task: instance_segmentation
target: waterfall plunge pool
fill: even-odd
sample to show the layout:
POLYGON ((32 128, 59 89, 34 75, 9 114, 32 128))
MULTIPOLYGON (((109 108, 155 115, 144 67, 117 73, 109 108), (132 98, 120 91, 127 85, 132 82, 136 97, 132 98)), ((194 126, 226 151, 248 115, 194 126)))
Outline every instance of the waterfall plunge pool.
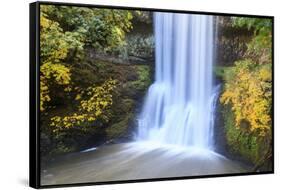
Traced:
POLYGON ((212 151, 195 147, 183 147, 171 145, 165 145, 148 141, 146 142, 139 142, 119 144, 103 146, 94 150, 86 152, 81 152, 65 156, 50 163, 48 168, 42 169, 41 174, 41 181, 42 185, 62 184, 71 183, 77 183, 98 182, 131 180, 164 178, 197 176, 242 173, 248 172, 249 168, 246 167, 237 162, 230 160, 223 156, 212 151))

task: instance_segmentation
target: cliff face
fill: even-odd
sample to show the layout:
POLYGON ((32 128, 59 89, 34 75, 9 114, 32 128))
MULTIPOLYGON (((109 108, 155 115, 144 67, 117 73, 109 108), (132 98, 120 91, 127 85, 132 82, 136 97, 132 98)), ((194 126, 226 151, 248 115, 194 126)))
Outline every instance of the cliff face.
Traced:
MULTIPOLYGON (((129 32, 125 34, 125 38, 124 42, 114 49, 109 51, 103 50, 99 50, 89 46, 84 48, 83 57, 80 61, 75 60, 71 62, 72 80, 72 84, 78 84, 80 89, 86 89, 90 86, 98 86, 108 79, 116 80, 117 84, 112 95, 113 102, 108 111, 108 122, 97 122, 93 125, 81 130, 72 129, 66 132, 67 137, 59 137, 55 139, 48 133, 52 130, 41 131, 41 153, 45 156, 54 156, 69 152, 73 152, 104 144, 131 141, 136 130, 138 113, 140 112, 145 93, 152 81, 152 76, 154 64, 154 46, 153 31, 152 14, 148 12, 133 12, 134 17, 132 21, 133 28, 129 32)), ((50 128, 50 119, 57 114, 61 116, 75 114, 77 105, 73 102, 73 98, 69 98, 65 94, 61 94, 56 92, 54 101, 61 102, 54 110, 50 109, 49 113, 41 116, 41 122, 42 128, 50 128)))
MULTIPOLYGON (((270 133, 266 136, 259 135, 257 131, 254 132, 247 129, 251 126, 248 118, 242 120, 237 124, 236 116, 237 112, 234 108, 233 102, 229 101, 229 103, 222 103, 219 99, 216 107, 215 130, 214 135, 215 140, 216 150, 226 156, 233 159, 239 160, 252 166, 254 171, 266 171, 271 170, 272 166, 271 159, 272 156, 271 151, 271 135, 270 133)), ((235 62, 248 60, 253 60, 251 63, 251 68, 256 68, 254 69, 243 70, 243 72, 248 72, 248 76, 254 76, 254 73, 262 70, 262 68, 270 67, 270 59, 267 66, 261 61, 262 57, 258 53, 253 59, 249 54, 249 45, 258 33, 254 33, 254 27, 234 27, 230 17, 220 17, 218 20, 218 37, 216 42, 217 48, 217 61, 214 70, 216 84, 221 84, 221 95, 225 92, 226 88, 232 81, 236 81, 236 84, 241 84, 242 79, 235 74, 240 69, 235 62)), ((242 105, 241 110, 247 109, 244 103, 247 98, 245 95, 248 89, 247 84, 257 79, 256 86, 266 83, 270 86, 270 79, 267 81, 262 81, 262 79, 250 78, 243 87, 243 91, 237 90, 240 98, 239 104, 242 105)), ((259 111, 253 108, 252 113, 258 112, 259 111)), ((262 97, 263 101, 267 101, 265 97, 262 97)), ((254 94, 249 94, 250 97, 254 97, 254 94)), ((232 85, 233 92, 238 87, 234 88, 232 85)), ((254 101, 251 106, 257 104, 254 101)))
POLYGON ((125 35, 125 40, 123 44, 121 44, 112 51, 111 52, 97 51, 94 49, 90 49, 91 57, 95 59, 121 64, 147 64, 154 65, 154 46, 153 23, 153 16, 151 12, 143 12, 133 11, 132 27, 130 31, 125 35))
POLYGON ((253 35, 253 31, 249 30, 246 28, 237 28, 232 26, 231 17, 220 17, 216 20, 218 21, 218 26, 217 43, 216 41, 217 49, 217 66, 233 66, 234 62, 243 58, 245 55, 247 48, 247 44, 251 39, 253 35))

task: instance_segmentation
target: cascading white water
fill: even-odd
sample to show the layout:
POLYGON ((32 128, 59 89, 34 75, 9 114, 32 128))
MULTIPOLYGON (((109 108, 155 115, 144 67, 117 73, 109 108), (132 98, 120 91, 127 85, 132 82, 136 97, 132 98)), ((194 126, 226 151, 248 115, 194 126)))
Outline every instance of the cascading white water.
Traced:
POLYGON ((154 16, 156 57, 155 81, 149 88, 142 112, 139 119, 139 123, 138 140, 148 140, 166 144, 172 144, 184 146, 192 146, 209 149, 213 149, 213 123, 216 96, 218 90, 213 87, 212 74, 214 47, 214 17, 206 15, 192 15, 175 13, 164 13, 156 12, 154 16))

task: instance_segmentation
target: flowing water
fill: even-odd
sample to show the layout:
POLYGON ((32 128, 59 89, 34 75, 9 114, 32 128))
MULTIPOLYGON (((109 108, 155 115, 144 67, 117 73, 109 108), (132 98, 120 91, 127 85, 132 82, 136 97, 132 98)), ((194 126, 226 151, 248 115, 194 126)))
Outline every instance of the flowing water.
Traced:
POLYGON ((92 151, 68 155, 51 163, 47 169, 42 170, 41 175, 41 182, 43 185, 66 184, 76 183, 95 182, 145 179, 178 177, 189 176, 207 175, 237 173, 247 172, 242 166, 237 163, 232 161, 212 151, 206 151, 205 149, 201 149, 189 147, 189 148, 172 145, 163 146, 163 145, 155 143, 137 142, 139 143, 133 143, 117 144, 108 146, 100 147, 92 151))
POLYGON ((124 180, 130 180, 190 176, 237 173, 248 172, 240 164, 214 152, 213 132, 215 107, 218 94, 218 87, 214 87, 212 73, 215 49, 214 45, 215 31, 214 17, 205 15, 195 15, 164 13, 154 13, 156 57, 155 81, 149 88, 142 112, 139 118, 137 141, 132 143, 120 144, 97 147, 73 154, 68 155, 54 161, 41 171, 41 183, 45 185, 124 180))
POLYGON ((138 139, 160 142, 164 144, 176 144, 182 146, 192 146, 209 149, 213 149, 213 123, 216 96, 218 92, 213 85, 213 79, 212 72, 214 56, 214 20, 213 16, 163 13, 155 13, 155 33, 156 55, 156 63, 155 82, 150 86, 141 116, 139 120, 139 128, 138 139))

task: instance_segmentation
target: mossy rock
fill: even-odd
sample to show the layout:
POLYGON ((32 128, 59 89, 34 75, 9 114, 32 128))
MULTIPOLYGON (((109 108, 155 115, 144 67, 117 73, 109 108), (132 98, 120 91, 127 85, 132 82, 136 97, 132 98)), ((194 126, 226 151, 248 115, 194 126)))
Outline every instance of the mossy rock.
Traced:
POLYGON ((121 105, 122 108, 121 108, 124 113, 129 114, 127 113, 131 113, 135 110, 133 110, 135 103, 136 102, 132 99, 123 99, 121 105))
POLYGON ((226 137, 228 148, 231 153, 235 155, 238 155, 241 159, 242 160, 250 162, 254 164, 255 164, 264 156, 265 152, 265 151, 268 147, 265 150, 265 146, 263 138, 259 137, 257 134, 248 132, 242 127, 236 127, 235 124, 235 117, 233 112, 232 111, 230 106, 224 106, 223 111, 223 115, 225 123, 226 137))
POLYGON ((129 86, 132 90, 136 90, 141 91, 146 90, 151 83, 150 70, 150 66, 148 65, 137 65, 136 67, 135 65, 138 75, 137 80, 133 81, 128 84, 129 86))
POLYGON ((127 133, 129 126, 129 125, 133 118, 133 114, 131 113, 130 113, 126 115, 125 118, 120 121, 119 122, 112 125, 106 129, 106 133, 108 141, 110 139, 112 139, 117 138, 123 136, 121 135, 125 135, 127 133))

